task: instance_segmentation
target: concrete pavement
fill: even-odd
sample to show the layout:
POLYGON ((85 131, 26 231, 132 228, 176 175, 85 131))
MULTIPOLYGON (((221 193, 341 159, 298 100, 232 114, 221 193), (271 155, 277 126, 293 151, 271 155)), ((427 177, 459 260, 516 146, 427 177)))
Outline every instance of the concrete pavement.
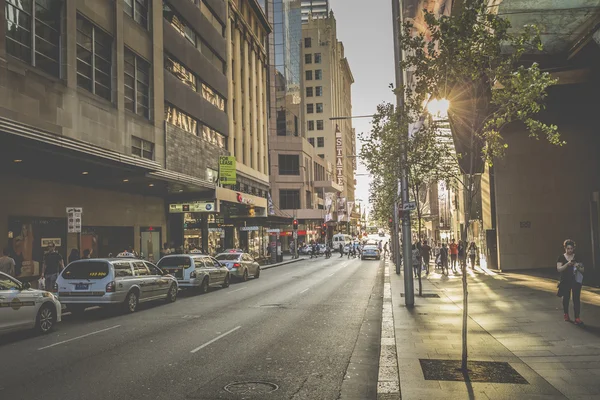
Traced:
POLYGON ((468 348, 470 361, 506 361, 527 380, 528 384, 473 383, 425 380, 418 359, 461 359, 462 287, 460 274, 447 277, 435 272, 423 280, 424 293, 437 294, 440 298, 423 298, 415 296, 415 308, 405 308, 403 276, 396 275, 393 266, 389 262, 385 264, 390 271, 395 338, 399 369, 400 391, 403 399, 566 399, 600 399, 600 289, 584 288, 582 295, 582 319, 587 323, 583 328, 563 321, 561 299, 556 296, 556 281, 540 277, 511 273, 500 274, 478 268, 474 271, 469 270, 469 337, 468 348))

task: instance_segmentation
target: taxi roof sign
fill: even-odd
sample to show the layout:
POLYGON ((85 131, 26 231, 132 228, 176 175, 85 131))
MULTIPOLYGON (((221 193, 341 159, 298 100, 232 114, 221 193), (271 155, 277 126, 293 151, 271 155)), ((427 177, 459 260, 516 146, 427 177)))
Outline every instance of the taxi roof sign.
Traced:
POLYGON ((202 254, 202 251, 197 249, 194 249, 189 252, 191 254, 202 254))
POLYGON ((130 252, 125 251, 120 253, 115 257, 120 258, 136 258, 135 254, 134 254, 130 252))

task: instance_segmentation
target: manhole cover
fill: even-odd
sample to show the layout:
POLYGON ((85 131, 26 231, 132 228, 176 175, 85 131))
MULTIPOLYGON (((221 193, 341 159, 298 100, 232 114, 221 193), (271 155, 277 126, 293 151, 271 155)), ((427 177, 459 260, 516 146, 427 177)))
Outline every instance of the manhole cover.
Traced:
POLYGON ((268 394, 275 391, 279 388, 276 384, 268 382, 256 381, 249 381, 247 382, 234 382, 229 384, 224 387, 224 390, 228 392, 233 394, 252 395, 257 395, 268 394))

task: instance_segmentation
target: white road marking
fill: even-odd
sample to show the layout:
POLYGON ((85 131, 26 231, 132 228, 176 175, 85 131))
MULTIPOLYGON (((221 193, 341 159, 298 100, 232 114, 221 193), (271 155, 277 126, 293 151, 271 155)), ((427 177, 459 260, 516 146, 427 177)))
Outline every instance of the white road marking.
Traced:
POLYGON ((326 277, 331 277, 335 275, 335 273, 333 273, 329 275, 326 277))
POLYGON ((300 292, 300 294, 304 293, 310 289, 311 288, 308 288, 304 289, 304 290, 300 292))
POLYGON ((39 347, 37 351, 42 350, 56 346, 80 339, 100 333, 105 332, 119 327, 122 325, 117 325, 115 326, 96 331, 83 335, 66 340, 59 342, 55 343, 51 345, 40 348, 39 347))
POLYGON ((220 335, 206 343, 190 351, 191 353, 195 353, 200 350, 206 347, 220 339, 228 335, 241 328, 241 326, 237 326, 231 330, 220 335))
POLYGON ((245 287, 242 288, 226 292, 229 294, 243 290, 248 289, 245 287))

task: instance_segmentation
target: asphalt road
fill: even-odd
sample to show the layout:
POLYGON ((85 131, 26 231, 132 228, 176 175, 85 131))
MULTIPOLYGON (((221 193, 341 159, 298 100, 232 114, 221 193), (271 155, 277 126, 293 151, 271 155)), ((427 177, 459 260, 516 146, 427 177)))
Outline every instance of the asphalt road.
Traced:
MULTIPOLYGON (((263 271, 260 279, 231 285, 228 289, 214 289, 204 295, 181 294, 176 303, 142 305, 133 315, 119 315, 100 309, 90 309, 81 317, 67 315, 54 332, 46 336, 23 333, 0 337, 0 399, 7 399, 159 399, 302 399, 321 400, 338 399, 351 358, 357 342, 369 300, 376 288, 384 284, 379 278, 380 262, 341 258, 334 254, 331 259, 308 260, 263 271), (269 382, 236 384, 223 389, 233 382, 269 382)), ((378 349, 372 345, 365 356, 378 357, 378 349)), ((367 384, 376 386, 376 380, 367 384)))

